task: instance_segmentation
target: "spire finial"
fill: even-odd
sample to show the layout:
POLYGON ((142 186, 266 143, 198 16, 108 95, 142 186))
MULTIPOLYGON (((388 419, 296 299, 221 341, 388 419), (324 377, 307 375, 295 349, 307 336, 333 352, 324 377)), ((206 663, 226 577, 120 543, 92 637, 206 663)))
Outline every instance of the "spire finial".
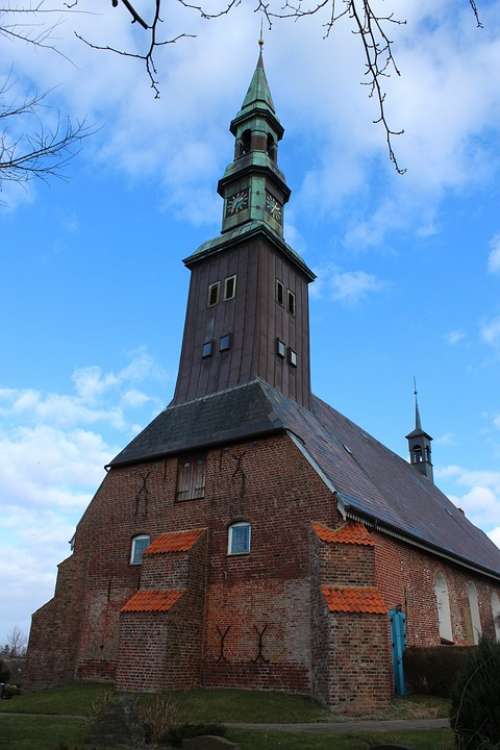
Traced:
POLYGON ((416 380, 415 375, 413 379, 414 383, 414 387, 415 407, 415 430, 422 430, 421 421, 418 402, 418 393, 416 380))
POLYGON ((264 45, 263 30, 263 17, 261 17, 260 32, 258 43, 258 44, 259 45, 261 52, 264 45))

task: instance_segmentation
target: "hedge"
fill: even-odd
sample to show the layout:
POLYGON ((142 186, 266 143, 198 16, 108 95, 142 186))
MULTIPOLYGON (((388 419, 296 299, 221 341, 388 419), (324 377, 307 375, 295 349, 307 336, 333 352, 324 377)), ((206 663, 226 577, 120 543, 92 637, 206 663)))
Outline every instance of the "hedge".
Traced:
POLYGON ((442 646, 423 648, 411 647, 406 650, 404 656, 404 668, 407 687, 410 692, 439 696, 449 698, 454 684, 459 674, 463 669, 469 656, 477 647, 442 646))

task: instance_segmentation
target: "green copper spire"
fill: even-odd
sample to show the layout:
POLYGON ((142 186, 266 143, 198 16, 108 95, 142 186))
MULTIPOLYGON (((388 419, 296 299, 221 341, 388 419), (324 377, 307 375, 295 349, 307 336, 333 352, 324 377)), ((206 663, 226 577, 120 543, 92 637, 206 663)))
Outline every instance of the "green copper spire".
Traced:
POLYGON ((245 112, 257 105, 263 105, 267 107, 275 114, 275 109, 264 67, 263 56, 263 43, 262 32, 259 41, 260 50, 256 68, 246 95, 241 108, 240 113, 245 112))

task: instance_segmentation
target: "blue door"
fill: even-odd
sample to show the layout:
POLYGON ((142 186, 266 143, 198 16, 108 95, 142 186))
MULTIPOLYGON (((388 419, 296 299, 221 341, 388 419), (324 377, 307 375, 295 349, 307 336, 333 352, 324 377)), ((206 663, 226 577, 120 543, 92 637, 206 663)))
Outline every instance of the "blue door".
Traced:
POLYGON ((406 617, 399 607, 389 611, 391 627, 392 651, 394 677, 395 693, 398 695, 406 695, 406 689, 404 675, 403 657, 406 646, 406 627, 405 629, 406 617))

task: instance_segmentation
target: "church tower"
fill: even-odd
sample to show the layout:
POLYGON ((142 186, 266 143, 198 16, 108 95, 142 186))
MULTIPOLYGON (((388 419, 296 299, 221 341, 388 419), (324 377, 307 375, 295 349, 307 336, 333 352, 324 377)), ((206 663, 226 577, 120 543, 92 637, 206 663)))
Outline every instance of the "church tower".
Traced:
POLYGON ((433 482, 433 471, 431 442, 433 438, 428 433, 423 430, 418 402, 418 393, 415 385, 414 395, 415 397, 415 429, 406 436, 409 444, 410 462, 419 472, 428 478, 433 482))
POLYGON ((285 132, 276 114, 264 67, 261 38, 257 65, 241 108, 229 126, 235 140, 234 157, 218 184, 218 193, 224 200, 221 235, 205 243, 183 261, 191 272, 191 278, 179 371, 173 403, 178 404, 231 388, 260 378, 303 406, 310 407, 310 381, 308 285, 315 277, 303 260, 283 239, 284 208, 291 192, 278 165, 278 143, 285 132))

